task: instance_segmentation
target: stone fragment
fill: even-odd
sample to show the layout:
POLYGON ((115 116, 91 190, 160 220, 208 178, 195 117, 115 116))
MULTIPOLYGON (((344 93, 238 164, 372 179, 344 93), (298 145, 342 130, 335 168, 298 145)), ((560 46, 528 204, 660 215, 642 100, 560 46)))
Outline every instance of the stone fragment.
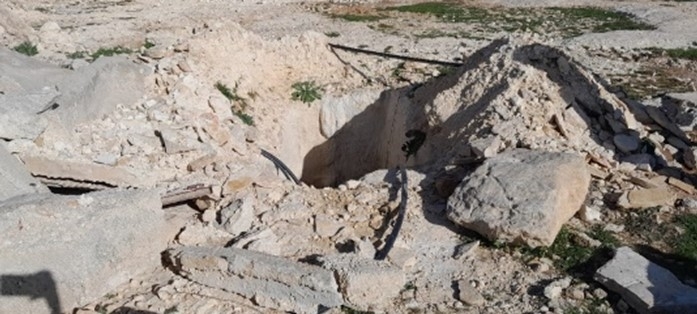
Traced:
POLYGON ((697 167, 697 160, 696 158, 697 148, 689 148, 683 152, 683 159, 685 163, 686 166, 691 169, 696 169, 697 167))
POLYGON ((624 225, 619 225, 611 223, 607 223, 603 228, 603 230, 608 231, 614 233, 618 233, 622 232, 625 228, 624 225))
POLYGON ((627 154, 632 152, 638 149, 640 145, 640 141, 638 137, 633 135, 625 134, 618 134, 613 137, 613 142, 616 148, 622 152, 627 154))
POLYGON ((355 309, 363 311, 379 311, 389 309, 394 298, 398 297, 406 282, 405 274, 402 270, 383 261, 362 258, 354 254, 338 254, 320 257, 319 261, 324 268, 332 270, 339 284, 339 289, 348 305, 355 309))
POLYGON ((586 195, 590 181, 590 177, 583 159, 573 154, 543 152, 518 149, 500 154, 489 159, 461 182, 447 202, 447 215, 450 220, 466 228, 476 231, 491 240, 526 244, 533 247, 551 245, 562 225, 580 209, 586 195))
POLYGON ((183 247, 169 250, 167 255, 179 274, 191 280, 200 284, 238 294, 253 301, 257 305, 264 308, 303 313, 317 313, 326 308, 339 307, 343 302, 332 272, 317 266, 299 263, 279 257, 243 249, 231 248, 183 247))
POLYGON ((644 208, 657 206, 671 204, 675 201, 675 195, 669 188, 654 188, 652 189, 642 189, 627 191, 623 192, 617 201, 617 205, 625 209, 640 208, 644 208))
POLYGON ((45 187, 39 181, 32 177, 19 160, 8 152, 5 148, 4 143, 0 143, 0 202, 13 197, 25 194, 44 193, 50 191, 45 187))
POLYGON ((474 241, 456 246, 454 251, 453 258, 458 259, 469 256, 473 255, 477 249, 480 243, 480 240, 476 240, 474 241))
POLYGON ((119 156, 115 154, 109 153, 101 153, 95 157, 93 161, 99 164, 110 166, 114 166, 117 164, 119 156))
POLYGON ((482 306, 486 303, 486 299, 473 287, 469 284, 468 280, 459 280, 457 283, 458 287, 458 291, 457 298, 464 303, 468 305, 477 306, 482 306))
POLYGON ((281 255, 282 248, 277 235, 269 228, 258 230, 256 230, 244 235, 241 239, 234 243, 232 247, 238 248, 242 248, 273 255, 281 255))
POLYGON ((314 216, 314 229, 315 233, 321 237, 330 237, 336 234, 343 225, 330 216, 325 214, 319 214, 314 216))
POLYGON ((167 56, 169 51, 165 48, 167 47, 159 46, 154 46, 145 50, 144 55, 153 59, 161 59, 167 56))
POLYGON ((689 194, 693 194, 697 193, 697 191, 694 186, 681 180, 677 179, 673 177, 669 177, 667 181, 668 184, 677 188, 689 194))
POLYGON ((471 149, 475 156, 482 158, 488 158, 494 156, 498 151, 501 145, 501 139, 497 136, 486 137, 488 138, 478 139, 470 142, 471 149))
POLYGON ((158 193, 148 190, 109 190, 74 196, 57 196, 49 194, 25 195, 0 203, 0 273, 0 313, 55 313, 72 312, 73 308, 90 302, 113 290, 130 279, 151 271, 160 265, 160 254, 180 227, 170 225, 165 221, 158 193))
POLYGON ((600 221, 601 219, 601 215, 600 211, 596 208, 592 206, 586 205, 584 205, 579 212, 579 216, 583 221, 588 222, 593 222, 600 221))
POLYGON ((232 235, 209 225, 205 226, 201 224, 192 224, 184 227, 182 231, 177 236, 177 242, 182 245, 187 246, 207 246, 216 247, 214 246, 223 247, 234 237, 232 235))
POLYGON ((668 270, 648 260, 628 247, 621 247, 616 250, 614 258, 597 270, 593 278, 610 290, 620 294, 627 303, 639 313, 691 313, 697 306, 697 289, 684 284, 668 270))
POLYGON ((142 184, 133 173, 124 168, 112 167, 98 164, 49 159, 44 157, 32 156, 22 156, 21 158, 27 168, 32 174, 48 184, 55 183, 51 179, 65 179, 70 181, 85 182, 103 185, 107 187, 135 187, 142 184))
MULTIPOLYGON (((646 112, 652 120, 653 120, 659 125, 674 135, 680 140, 684 142, 689 142, 684 133, 663 111, 662 112, 660 108, 652 106, 646 106, 645 108, 646 112)), ((669 137, 667 141, 677 147, 677 145, 673 144, 669 137)))
POLYGON ((564 289, 566 289, 571 283, 571 277, 565 277, 565 278, 554 281, 545 287, 543 292, 544 296, 551 300, 556 299, 560 297, 564 289))
POLYGON ((232 235, 238 235, 249 230, 255 218, 254 211, 255 199, 251 197, 242 199, 238 199, 234 201, 229 205, 220 210, 220 222, 223 228, 232 235))

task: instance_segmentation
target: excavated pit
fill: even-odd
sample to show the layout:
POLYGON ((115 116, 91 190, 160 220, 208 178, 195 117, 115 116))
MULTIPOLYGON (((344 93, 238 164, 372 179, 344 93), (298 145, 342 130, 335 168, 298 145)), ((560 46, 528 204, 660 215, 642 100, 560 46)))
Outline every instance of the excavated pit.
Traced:
POLYGON ((466 63, 447 75, 434 78, 422 84, 383 91, 366 105, 365 97, 350 96, 348 100, 363 99, 354 102, 346 109, 346 98, 338 108, 327 102, 321 108, 321 124, 327 140, 309 150, 303 157, 301 181, 317 187, 335 186, 350 179, 356 179, 378 169, 387 169, 402 165, 427 173, 437 172, 449 165, 458 165, 469 159, 479 159, 512 147, 561 151, 585 152, 609 160, 621 158, 613 142, 613 135, 622 134, 636 141, 641 135, 629 106, 607 90, 603 84, 565 53, 557 48, 534 43, 500 39, 483 48, 467 59, 466 63), (402 147, 409 139, 404 134, 414 129, 425 134, 425 140, 416 154, 407 161, 402 147), (337 125, 335 132, 325 130, 328 123, 337 125), (326 117, 341 116, 327 123, 326 117), (351 111, 359 113, 346 118, 351 111), (338 115, 330 111, 342 111, 338 115))

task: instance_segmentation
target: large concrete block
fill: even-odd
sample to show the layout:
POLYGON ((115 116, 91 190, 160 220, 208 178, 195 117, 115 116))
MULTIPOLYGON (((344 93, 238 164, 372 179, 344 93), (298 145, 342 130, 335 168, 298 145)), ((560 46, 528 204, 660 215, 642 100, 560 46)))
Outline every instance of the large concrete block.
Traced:
POLYGON ((50 194, 33 194, 19 197, 0 203, 0 313, 54 313, 71 311, 75 307, 91 302, 132 278, 160 265, 160 254, 174 234, 165 221, 158 193, 147 190, 111 190, 74 196, 58 196, 50 194))

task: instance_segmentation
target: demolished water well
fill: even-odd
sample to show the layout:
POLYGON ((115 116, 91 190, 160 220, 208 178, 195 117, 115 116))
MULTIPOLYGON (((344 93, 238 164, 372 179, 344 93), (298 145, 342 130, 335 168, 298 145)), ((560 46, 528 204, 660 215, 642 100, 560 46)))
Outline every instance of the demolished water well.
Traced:
MULTIPOLYGON (((354 116, 345 118, 345 124, 332 133, 325 142, 312 148, 303 158, 302 181, 318 187, 335 186, 350 179, 356 179, 377 169, 391 169, 406 162, 402 147, 407 140, 404 134, 410 130, 417 130, 425 133, 425 142, 415 155, 407 160, 406 166, 427 173, 437 173, 448 166, 463 165, 474 159, 489 157, 507 148, 525 148, 552 151, 584 152, 597 158, 610 161, 621 158, 622 153, 615 153, 616 135, 627 137, 627 141, 639 141, 640 132, 629 108, 626 104, 604 88, 603 84, 564 53, 556 48, 515 39, 500 39, 476 52, 452 73, 432 79, 420 85, 387 90, 362 97, 346 96, 349 101, 358 99, 347 112, 359 112, 354 116)), ((335 109, 324 106, 321 116, 329 115, 325 111, 335 109)))

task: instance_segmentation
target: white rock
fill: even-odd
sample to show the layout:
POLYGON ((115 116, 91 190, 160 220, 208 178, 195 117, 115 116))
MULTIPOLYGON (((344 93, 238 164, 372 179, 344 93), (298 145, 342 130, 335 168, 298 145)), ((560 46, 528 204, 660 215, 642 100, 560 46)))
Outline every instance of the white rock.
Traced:
POLYGON ((545 287, 544 292, 544 296, 551 300, 556 299, 560 297, 564 289, 566 289, 571 283, 571 277, 565 277, 565 278, 557 280, 551 283, 545 287))
POLYGON ((592 206, 584 205, 579 212, 579 215, 582 220, 586 222, 591 222, 600 221, 601 219, 601 215, 600 211, 596 208, 592 206))

